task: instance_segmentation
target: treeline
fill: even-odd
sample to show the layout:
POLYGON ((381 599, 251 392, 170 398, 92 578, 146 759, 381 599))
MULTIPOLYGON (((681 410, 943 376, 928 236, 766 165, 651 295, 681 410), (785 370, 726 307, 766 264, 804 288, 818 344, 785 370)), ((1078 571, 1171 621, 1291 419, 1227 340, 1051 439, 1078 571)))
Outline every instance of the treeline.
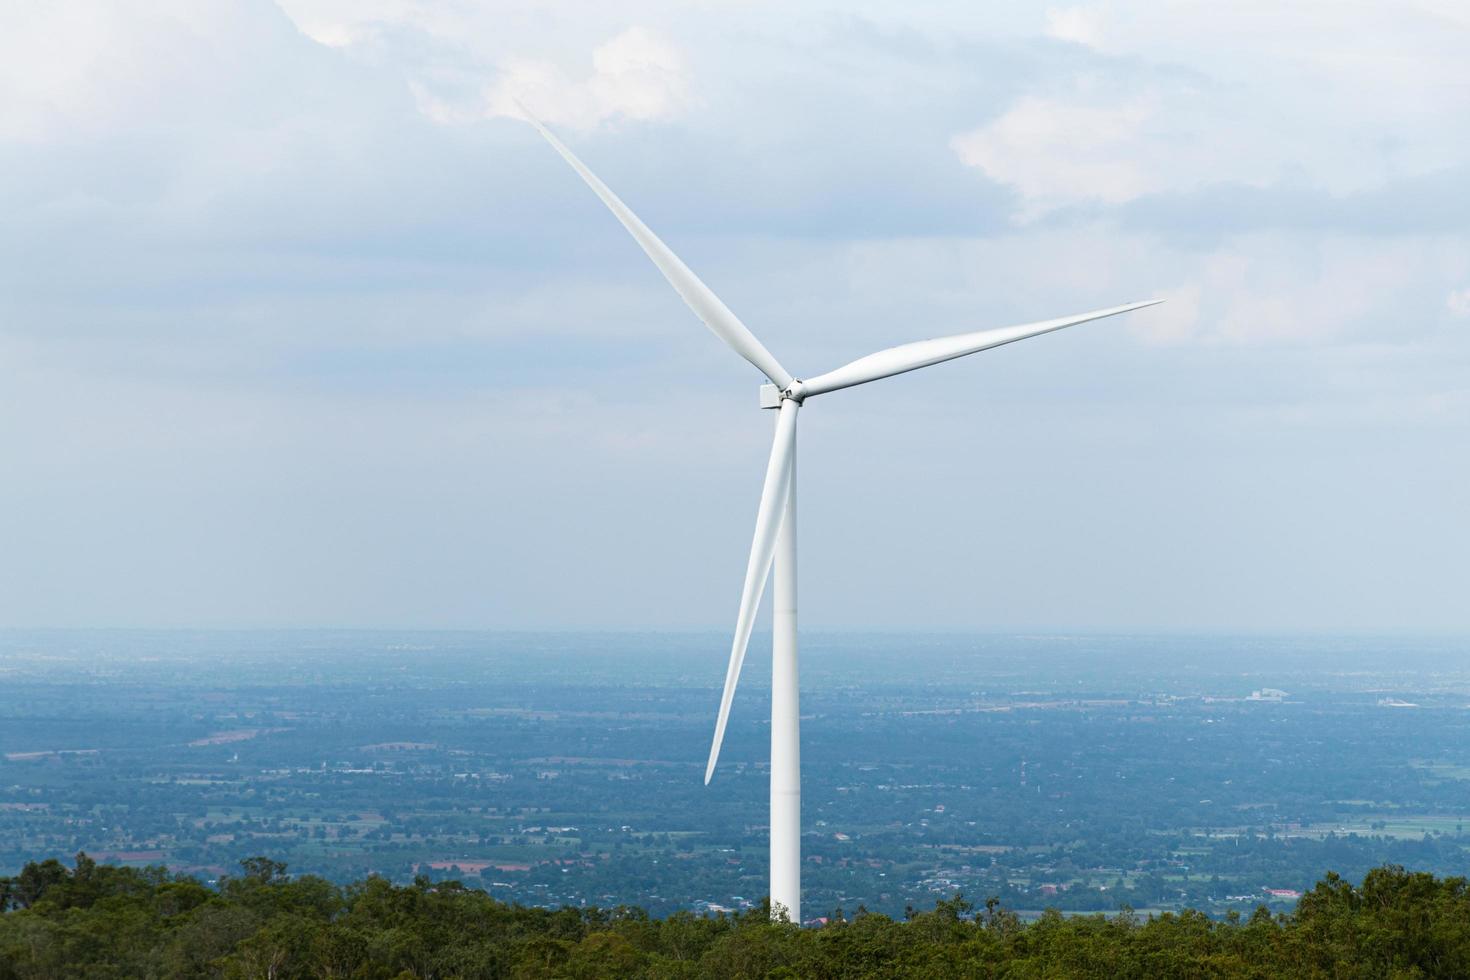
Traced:
POLYGON ((638 908, 545 910, 505 904, 454 882, 397 886, 376 877, 342 888, 314 876, 289 877, 280 863, 256 857, 214 889, 161 868, 133 869, 99 865, 81 853, 71 869, 54 860, 28 864, 19 875, 0 881, 0 978, 380 978, 812 978, 886 977, 1105 978, 1414 978, 1470 976, 1470 889, 1463 878, 1440 879, 1391 865, 1371 871, 1359 887, 1331 874, 1302 898, 1294 914, 1273 916, 1263 908, 1250 917, 1214 921, 1194 911, 1142 919, 1126 911, 1114 915, 1065 918, 1054 910, 1027 924, 992 900, 978 909, 958 897, 898 920, 859 909, 848 915, 836 910, 821 929, 770 922, 767 909, 705 918, 686 913, 655 920, 638 908))

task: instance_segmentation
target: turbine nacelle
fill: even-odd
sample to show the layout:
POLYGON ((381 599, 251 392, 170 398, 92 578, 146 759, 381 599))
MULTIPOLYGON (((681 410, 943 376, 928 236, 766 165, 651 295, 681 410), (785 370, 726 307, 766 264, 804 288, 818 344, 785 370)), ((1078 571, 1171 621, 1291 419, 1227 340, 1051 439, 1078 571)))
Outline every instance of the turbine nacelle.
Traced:
POLYGON ((759 391, 759 408, 764 409, 779 409, 783 400, 791 399, 800 404, 806 396, 804 383, 799 379, 793 379, 792 383, 782 390, 772 383, 761 384, 759 391))

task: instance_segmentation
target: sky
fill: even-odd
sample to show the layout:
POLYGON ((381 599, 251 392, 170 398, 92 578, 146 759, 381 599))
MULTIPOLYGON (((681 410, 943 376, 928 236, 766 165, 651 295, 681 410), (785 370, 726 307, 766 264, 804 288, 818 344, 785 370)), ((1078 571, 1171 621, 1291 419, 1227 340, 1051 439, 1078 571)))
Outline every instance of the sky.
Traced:
POLYGON ((607 212, 515 111, 528 104, 679 253, 795 374, 811 376, 888 345, 1161 297, 1166 304, 809 401, 800 432, 801 616, 810 629, 904 630, 1470 632, 1470 11, 1462 1, 1165 3, 488 2, 409 0, 59 0, 0 7, 0 627, 365 627, 729 630, 737 607, 773 416, 757 410, 758 375, 699 324, 607 212))

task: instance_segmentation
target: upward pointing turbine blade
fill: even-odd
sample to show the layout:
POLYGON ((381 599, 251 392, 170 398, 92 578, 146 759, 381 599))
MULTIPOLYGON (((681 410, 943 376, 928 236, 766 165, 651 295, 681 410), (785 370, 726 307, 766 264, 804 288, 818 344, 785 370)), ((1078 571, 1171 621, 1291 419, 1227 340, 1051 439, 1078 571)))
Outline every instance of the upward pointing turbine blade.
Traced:
POLYGON ((778 388, 785 389, 793 380, 792 376, 722 301, 595 175, 553 134, 521 105, 521 113, 583 179, 625 227, 674 288, 705 325, 737 353, 766 375, 778 388))
POLYGON ((710 782, 718 759, 734 694, 752 630, 759 600, 764 589, 772 563, 778 534, 784 514, 791 476, 796 421, 799 405, 794 399, 783 399, 780 405, 778 423, 765 477, 732 645, 731 655, 705 777, 705 785, 710 782))
POLYGON ((803 397, 832 391, 903 373, 1002 345, 1082 323, 1158 304, 1163 300, 1151 300, 1046 321, 974 332, 915 342, 883 350, 856 360, 834 370, 802 382, 803 397))

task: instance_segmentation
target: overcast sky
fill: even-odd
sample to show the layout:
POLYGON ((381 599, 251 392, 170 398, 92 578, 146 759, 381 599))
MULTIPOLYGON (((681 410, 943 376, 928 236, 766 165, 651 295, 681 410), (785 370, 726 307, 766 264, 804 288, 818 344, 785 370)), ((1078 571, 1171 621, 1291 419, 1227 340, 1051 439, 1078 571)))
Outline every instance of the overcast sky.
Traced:
POLYGON ((601 205, 512 109, 517 96, 544 117, 800 377, 895 343, 1163 296, 1165 305, 811 401, 801 419, 802 622, 817 629, 1470 630, 1470 9, 1460 0, 1411 3, 724 3, 483 3, 410 0, 7 2, 0 24, 0 626, 366 626, 729 629, 736 608, 773 417, 756 409, 757 375, 697 322, 601 205))

